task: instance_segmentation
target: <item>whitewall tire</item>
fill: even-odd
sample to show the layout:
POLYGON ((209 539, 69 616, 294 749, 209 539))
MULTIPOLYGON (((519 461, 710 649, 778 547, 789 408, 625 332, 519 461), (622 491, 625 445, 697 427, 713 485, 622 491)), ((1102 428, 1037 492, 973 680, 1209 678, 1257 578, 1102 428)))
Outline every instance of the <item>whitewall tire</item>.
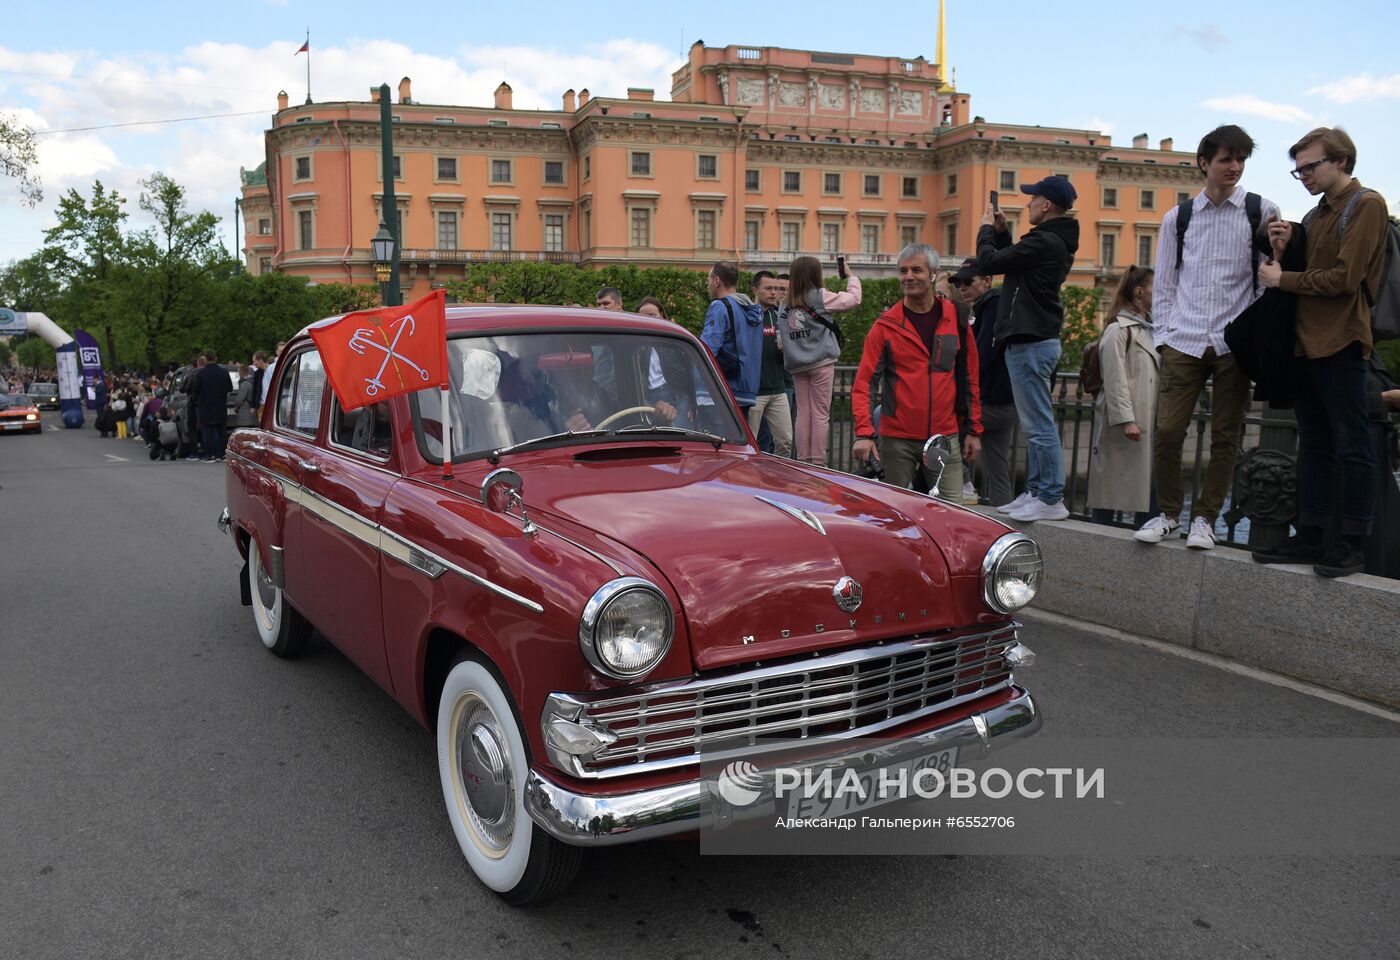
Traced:
POLYGON ((250 541, 246 566, 255 624, 260 639, 265 647, 277 657, 293 658, 301 655, 307 647, 312 629, 308 621, 295 611, 287 601, 281 588, 275 586, 263 566, 258 545, 255 541, 250 541))
POLYGON ((464 658, 451 669, 441 693, 436 730, 439 771, 448 816, 462 853, 478 879, 512 905, 522 905, 543 901, 565 890, 578 870, 581 852, 558 841, 534 824, 524 806, 524 788, 529 762, 523 736, 510 698, 488 666, 476 658, 464 658))

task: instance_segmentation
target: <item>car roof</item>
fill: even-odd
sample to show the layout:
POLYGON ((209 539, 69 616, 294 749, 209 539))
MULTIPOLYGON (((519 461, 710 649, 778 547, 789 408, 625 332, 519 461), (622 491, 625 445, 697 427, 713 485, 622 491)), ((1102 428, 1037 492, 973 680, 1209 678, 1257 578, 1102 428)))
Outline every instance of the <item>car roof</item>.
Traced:
MULTIPOLYGON (((516 329, 520 332, 535 330, 591 328, 615 329, 621 332, 654 333, 674 335, 684 330, 675 322, 618 311, 608 311, 592 308, 521 304, 485 304, 481 305, 448 305, 446 310, 448 333, 468 333, 476 331, 499 331, 503 328, 516 329)), ((317 322, 328 323, 346 315, 340 314, 317 322)), ((298 332, 296 339, 306 335, 312 324, 298 332)))

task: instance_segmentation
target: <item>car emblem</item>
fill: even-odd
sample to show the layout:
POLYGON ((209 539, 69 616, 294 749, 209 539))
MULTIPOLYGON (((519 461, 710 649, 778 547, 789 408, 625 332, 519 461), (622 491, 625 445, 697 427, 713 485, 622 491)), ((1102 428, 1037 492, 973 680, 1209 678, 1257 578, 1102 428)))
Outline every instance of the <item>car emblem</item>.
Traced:
POLYGON ((844 576, 837 581, 833 589, 833 597, 836 603, 841 610, 848 613, 853 613, 861 607, 863 592, 860 583, 848 576, 844 576))

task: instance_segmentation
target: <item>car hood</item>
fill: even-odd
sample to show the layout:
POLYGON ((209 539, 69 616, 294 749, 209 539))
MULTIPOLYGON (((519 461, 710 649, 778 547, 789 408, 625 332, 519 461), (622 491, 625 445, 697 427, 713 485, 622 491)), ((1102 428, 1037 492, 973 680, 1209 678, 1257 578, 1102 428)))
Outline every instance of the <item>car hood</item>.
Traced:
POLYGON ((528 508, 564 517, 645 556, 668 579, 683 603, 695 666, 700 669, 954 626, 959 618, 951 599, 948 563, 927 530, 948 507, 933 500, 826 471, 806 469, 778 458, 722 452, 662 455, 654 447, 641 458, 606 449, 536 469, 523 467, 528 508), (843 577, 854 578, 863 593, 858 609, 846 612, 833 593, 843 577))

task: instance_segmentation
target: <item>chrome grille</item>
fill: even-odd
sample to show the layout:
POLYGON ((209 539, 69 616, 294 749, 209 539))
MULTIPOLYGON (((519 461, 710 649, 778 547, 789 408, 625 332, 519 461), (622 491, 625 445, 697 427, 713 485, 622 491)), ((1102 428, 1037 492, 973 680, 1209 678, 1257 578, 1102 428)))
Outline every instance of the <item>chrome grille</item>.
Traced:
POLYGON ((1015 623, 991 632, 960 636, 930 635, 704 679, 656 687, 584 703, 583 716, 611 730, 619 739, 582 761, 579 774, 590 777, 609 777, 696 763, 703 748, 726 749, 814 736, 861 736, 926 716, 1010 684, 1010 669, 1001 656, 1015 640, 1015 623))

